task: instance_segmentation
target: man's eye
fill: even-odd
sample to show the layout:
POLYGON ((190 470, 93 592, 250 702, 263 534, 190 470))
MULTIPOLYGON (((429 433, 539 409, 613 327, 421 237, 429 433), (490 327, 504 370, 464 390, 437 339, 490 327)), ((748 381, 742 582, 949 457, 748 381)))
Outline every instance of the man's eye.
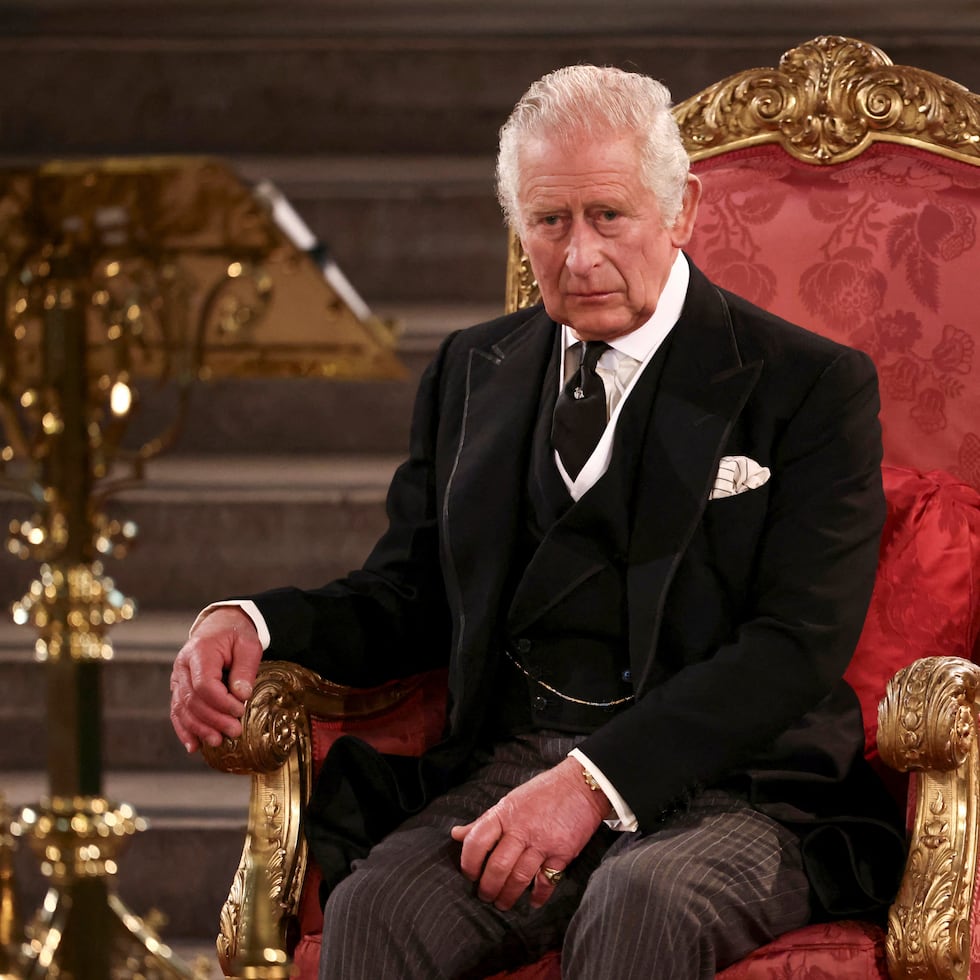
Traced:
POLYGON ((542 223, 548 226, 556 226, 559 222, 559 217, 556 215, 547 215, 542 219, 542 223))
POLYGON ((602 220, 607 222, 612 221, 619 217, 619 212, 614 210, 605 210, 601 212, 601 216, 602 220))

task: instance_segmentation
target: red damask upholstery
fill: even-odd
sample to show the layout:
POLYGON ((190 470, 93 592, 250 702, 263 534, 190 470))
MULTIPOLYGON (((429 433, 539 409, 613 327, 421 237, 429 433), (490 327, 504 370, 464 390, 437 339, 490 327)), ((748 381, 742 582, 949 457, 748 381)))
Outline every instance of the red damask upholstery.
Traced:
POLYGON ((980 330, 974 299, 980 260, 976 224, 980 198, 980 167, 896 143, 876 143, 855 159, 829 167, 799 162, 775 144, 744 148, 696 162, 693 169, 702 178, 704 193, 694 238, 688 250, 694 260, 715 282, 792 321, 870 353, 880 374, 886 464, 949 471, 980 490, 980 370, 975 340, 980 330))
MULTIPOLYGON (((980 639, 980 493, 941 471, 927 473, 886 465, 882 469, 888 509, 881 545, 879 570, 866 623, 847 677, 861 701, 867 739, 866 756, 877 765, 877 706, 893 673, 920 657, 943 655, 971 657, 980 639)), ((812 980, 888 978, 884 965, 884 932, 869 923, 841 922, 810 927, 787 934, 719 974, 723 980, 753 980, 757 978, 808 978, 812 980)), ((315 764, 319 765, 333 741, 344 732, 356 734, 388 752, 414 756, 439 736, 446 692, 443 674, 424 676, 422 685, 388 714, 372 718, 313 722, 315 764)), ((299 943, 293 954, 300 979, 316 977, 323 920, 318 901, 319 873, 311 867, 304 884, 299 923, 299 943)), ((492 980, 560 980, 560 957, 555 953, 528 967, 498 975, 492 980)), ((907 778, 880 766, 895 793, 904 799, 907 778)))
POLYGON ((719 974, 720 980, 837 980, 888 980, 884 949, 884 932, 873 924, 855 921, 842 921, 809 926, 790 933, 771 943, 719 974))

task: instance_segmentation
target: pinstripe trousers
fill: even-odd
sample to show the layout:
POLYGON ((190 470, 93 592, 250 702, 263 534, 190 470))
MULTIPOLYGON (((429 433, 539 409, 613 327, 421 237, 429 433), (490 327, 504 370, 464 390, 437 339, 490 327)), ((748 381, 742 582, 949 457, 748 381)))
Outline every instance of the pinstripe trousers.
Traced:
POLYGON ((382 841, 330 895, 325 908, 320 980, 460 980, 482 977, 535 960, 550 949, 562 947, 562 977, 580 980, 709 980, 721 969, 784 932, 805 924, 809 918, 809 889, 796 836, 736 797, 718 790, 704 791, 648 833, 620 833, 602 827, 570 867, 549 902, 535 911, 524 897, 506 913, 478 899, 475 887, 459 870, 460 845, 449 837, 449 828, 476 818, 512 788, 562 760, 579 739, 556 733, 536 733, 499 744, 467 781, 433 803, 382 841))

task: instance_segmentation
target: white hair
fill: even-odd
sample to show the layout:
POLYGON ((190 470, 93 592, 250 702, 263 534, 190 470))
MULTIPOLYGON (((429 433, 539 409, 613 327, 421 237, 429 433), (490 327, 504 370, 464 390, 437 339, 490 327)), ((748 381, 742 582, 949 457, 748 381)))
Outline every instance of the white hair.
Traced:
POLYGON ((553 71, 531 85, 500 130, 496 176, 498 198, 508 225, 520 233, 522 227, 519 199, 521 183, 521 147, 531 138, 562 141, 636 136, 643 181, 655 195, 667 226, 673 225, 681 210, 690 162, 671 111, 670 90, 651 77, 614 68, 578 64, 553 71))

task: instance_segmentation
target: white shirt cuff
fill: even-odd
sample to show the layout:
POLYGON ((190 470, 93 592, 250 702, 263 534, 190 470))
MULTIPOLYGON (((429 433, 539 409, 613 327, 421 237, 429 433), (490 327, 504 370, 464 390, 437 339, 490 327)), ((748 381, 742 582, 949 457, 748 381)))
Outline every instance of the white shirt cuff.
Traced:
POLYGON ((224 606, 237 607, 249 617, 256 629, 263 651, 267 650, 271 643, 271 638, 267 624, 255 603, 250 600, 226 600, 210 604, 199 613, 191 627, 191 632, 214 609, 224 606))
POLYGON ((629 806, 605 776, 583 752, 576 748, 570 751, 569 755, 582 765, 589 773, 605 794, 616 813, 616 817, 604 821, 611 829, 627 832, 637 831, 638 827, 637 818, 629 806))

